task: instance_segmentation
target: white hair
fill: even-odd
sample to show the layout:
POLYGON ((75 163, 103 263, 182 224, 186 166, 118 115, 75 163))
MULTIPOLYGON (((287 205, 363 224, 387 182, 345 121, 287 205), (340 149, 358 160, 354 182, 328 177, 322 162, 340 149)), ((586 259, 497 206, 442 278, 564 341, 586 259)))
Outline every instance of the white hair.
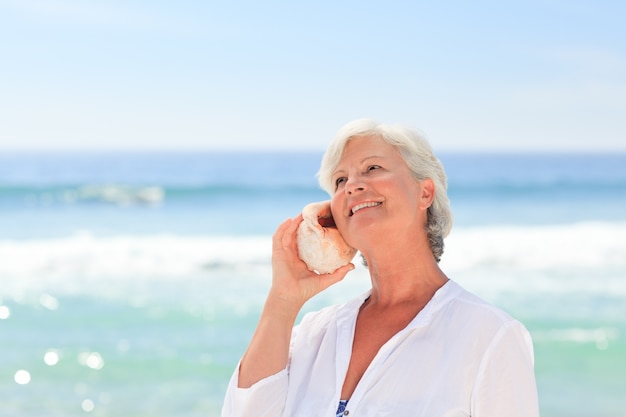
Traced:
POLYGON ((339 163, 347 143, 356 137, 375 136, 382 138, 385 142, 394 147, 405 162, 416 180, 420 181, 429 178, 433 181, 435 189, 435 196, 432 204, 428 209, 426 230, 434 257, 438 262, 443 254, 444 244, 443 239, 448 235, 452 227, 453 219, 447 192, 447 178, 441 162, 434 154, 431 147, 423 135, 414 130, 403 126, 380 124, 370 119, 360 119, 348 123, 340 129, 329 145, 323 157, 318 176, 320 186, 332 196, 335 190, 332 178, 332 174, 339 163))

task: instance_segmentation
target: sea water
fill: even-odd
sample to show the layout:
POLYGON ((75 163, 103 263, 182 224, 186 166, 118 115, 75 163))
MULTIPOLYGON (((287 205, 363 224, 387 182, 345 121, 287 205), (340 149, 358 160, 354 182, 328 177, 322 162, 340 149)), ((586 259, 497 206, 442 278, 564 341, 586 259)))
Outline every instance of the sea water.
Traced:
MULTIPOLYGON (((218 416, 227 382, 252 334, 270 282, 271 235, 280 222, 299 213, 304 204, 328 198, 315 181, 321 153, 22 153, 0 154, 0 416, 218 416)), ((455 222, 441 264, 448 276, 476 294, 505 310, 528 326, 534 340, 538 386, 543 417, 626 417, 626 154, 443 154, 455 222)), ((370 287, 366 269, 360 265, 345 280, 309 301, 303 311, 346 301, 370 287)))

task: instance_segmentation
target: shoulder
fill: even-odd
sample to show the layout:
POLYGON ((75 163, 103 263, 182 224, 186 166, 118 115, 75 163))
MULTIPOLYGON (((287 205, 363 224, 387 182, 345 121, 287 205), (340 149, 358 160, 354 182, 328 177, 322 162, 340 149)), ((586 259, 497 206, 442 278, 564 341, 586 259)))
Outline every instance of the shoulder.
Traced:
POLYGON ((447 307, 450 310, 465 314, 475 315, 490 319, 504 324, 516 320, 500 308, 489 302, 470 292, 455 282, 450 281, 450 295, 447 307))
POLYGON ((449 296, 447 301, 438 315, 438 320, 446 322, 453 327, 463 330, 464 333, 471 333, 477 337, 481 336, 487 339, 492 339, 501 336, 502 333, 520 333, 525 339, 527 331, 523 325, 516 319, 500 308, 488 302, 476 295, 468 291, 455 282, 450 282, 449 296))

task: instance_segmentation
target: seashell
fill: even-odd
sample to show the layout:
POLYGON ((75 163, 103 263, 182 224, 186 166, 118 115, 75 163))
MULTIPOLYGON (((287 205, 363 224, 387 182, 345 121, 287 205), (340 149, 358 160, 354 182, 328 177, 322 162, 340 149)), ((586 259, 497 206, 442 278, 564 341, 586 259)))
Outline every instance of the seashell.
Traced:
POLYGON ((309 270, 322 274, 331 273, 340 267, 349 263, 355 256, 356 250, 347 244, 335 226, 330 207, 330 201, 323 201, 306 205, 302 211, 303 221, 299 226, 297 232, 297 242, 299 257, 306 263, 309 270))

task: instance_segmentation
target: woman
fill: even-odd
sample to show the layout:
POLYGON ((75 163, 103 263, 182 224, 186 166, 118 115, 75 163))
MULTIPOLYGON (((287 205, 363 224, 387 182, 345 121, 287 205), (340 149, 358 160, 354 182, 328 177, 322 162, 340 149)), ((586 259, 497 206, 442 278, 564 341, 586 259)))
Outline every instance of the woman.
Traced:
POLYGON ((280 225, 273 238, 272 283, 257 329, 230 383, 222 412, 223 417, 238 416, 418 416, 529 417, 538 416, 532 345, 529 334, 519 322, 464 290, 445 275, 437 264, 443 251, 443 239, 449 232, 452 220, 446 193, 446 178, 442 167, 425 140, 411 130, 360 119, 345 126, 330 145, 323 159, 319 175, 320 183, 331 195, 331 208, 336 226, 348 244, 359 250, 369 270, 372 287, 367 293, 343 305, 328 307, 305 316, 298 326, 293 327, 298 313, 307 300, 342 279, 354 266, 349 264, 330 274, 319 275, 310 271, 297 255, 296 230, 302 219, 301 215, 280 225))

